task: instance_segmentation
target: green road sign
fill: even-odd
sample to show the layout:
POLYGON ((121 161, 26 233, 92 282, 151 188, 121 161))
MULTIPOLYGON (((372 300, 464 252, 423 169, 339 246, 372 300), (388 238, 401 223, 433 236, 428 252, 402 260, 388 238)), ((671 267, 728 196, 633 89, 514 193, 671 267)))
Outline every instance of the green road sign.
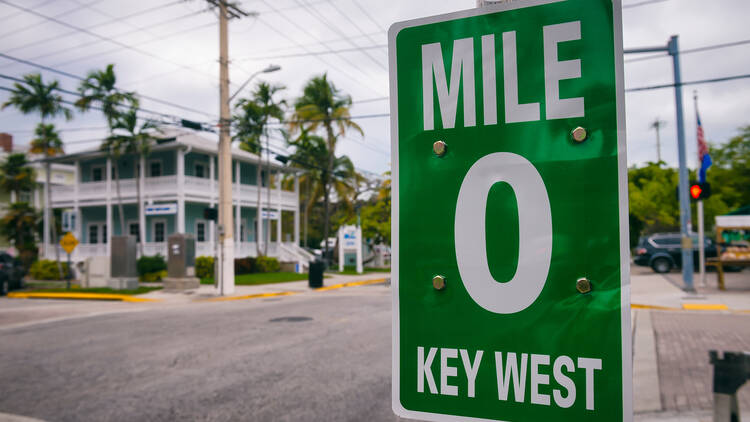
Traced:
POLYGON ((505 4, 394 24, 389 33, 393 192, 393 408, 402 417, 432 420, 577 421, 632 421, 632 392, 629 287, 628 217, 620 0, 519 0, 505 4))

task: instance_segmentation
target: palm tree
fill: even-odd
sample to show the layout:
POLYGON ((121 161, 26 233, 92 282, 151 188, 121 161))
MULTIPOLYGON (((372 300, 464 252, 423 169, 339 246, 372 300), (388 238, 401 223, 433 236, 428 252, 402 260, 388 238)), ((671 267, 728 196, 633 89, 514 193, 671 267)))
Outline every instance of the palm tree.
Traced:
POLYGON ((322 180, 324 195, 325 218, 324 222, 325 256, 328 257, 328 241, 330 221, 330 198, 332 183, 331 177, 335 174, 334 169, 336 162, 335 150, 337 140, 351 129, 363 135, 362 128, 352 121, 350 115, 351 97, 340 92, 327 78, 327 74, 311 78, 303 89, 303 95, 295 101, 295 108, 293 120, 290 124, 290 128, 293 133, 304 128, 311 131, 322 130, 325 134, 327 150, 327 156, 322 163, 326 168, 326 172, 322 173, 322 180))
MULTIPOLYGON (((108 138, 113 145, 118 145, 118 150, 122 149, 125 152, 134 154, 138 157, 139 162, 150 154, 151 146, 154 141, 152 132, 156 127, 155 122, 148 120, 144 121, 139 127, 137 114, 138 110, 137 106, 132 105, 128 110, 118 115, 113 125, 113 135, 108 138)), ((139 221, 141 221, 141 215, 143 215, 143 203, 141 195, 140 182, 145 170, 142 166, 136 164, 136 192, 139 221)), ((140 256, 144 256, 145 228, 139 223, 139 238, 140 236, 139 248, 140 256)))
MULTIPOLYGON (((240 148, 258 155, 259 161, 256 168, 257 198, 257 225, 262 224, 261 196, 261 184, 262 142, 265 137, 267 152, 269 148, 269 137, 272 129, 268 124, 270 119, 282 120, 284 112, 283 107, 287 104, 284 100, 276 101, 273 95, 286 88, 281 85, 274 85, 264 82, 259 82, 249 98, 240 100, 235 108, 240 112, 234 116, 236 134, 233 139, 240 141, 240 148)), ((268 184, 267 203, 270 204, 270 157, 267 161, 266 170, 268 184)), ((267 256, 268 246, 270 239, 270 230, 266 230, 266 240, 262 254, 267 256)), ((256 254, 261 257, 260 239, 256 239, 256 254)))
POLYGON ((0 189, 11 194, 17 198, 12 202, 20 202, 18 199, 21 192, 26 192, 34 190, 36 186, 34 171, 29 165, 26 155, 19 153, 9 155, 6 159, 0 166, 0 189))
POLYGON ((36 260, 37 254, 36 238, 35 233, 39 219, 37 212, 28 203, 22 202, 12 203, 6 214, 0 220, 0 234, 12 241, 14 246, 18 252, 18 256, 27 270, 30 266, 36 260))
MULTIPOLYGON (((55 227, 51 210, 50 194, 51 172, 51 164, 49 159, 58 152, 62 152, 61 141, 58 148, 45 147, 49 142, 53 143, 60 140, 59 136, 54 132, 54 126, 45 124, 46 119, 62 116, 68 120, 72 118, 71 110, 63 105, 65 100, 55 91, 59 90, 59 83, 55 80, 48 84, 44 83, 39 73, 23 75, 23 83, 15 82, 9 98, 0 109, 4 109, 9 106, 13 106, 24 114, 39 113, 42 121, 37 128, 38 145, 44 147, 35 151, 32 144, 32 152, 42 152, 45 156, 45 197, 44 218, 49 224, 49 231, 45 230, 44 236, 45 250, 49 244, 49 237, 52 232, 52 241, 56 244, 56 236, 52 228, 55 227), (39 137, 38 133, 49 135, 55 134, 52 138, 39 137)), ((59 257, 59 249, 55 246, 55 253, 61 280, 62 278, 62 268, 59 257)))
MULTIPOLYGON (((307 223, 309 212, 314 204, 319 202, 321 198, 325 199, 326 181, 349 212, 353 210, 352 200, 354 196, 356 184, 361 176, 357 173, 351 160, 345 155, 334 157, 333 166, 330 172, 328 168, 320 165, 319 163, 326 163, 330 155, 327 147, 327 143, 321 136, 311 135, 304 128, 299 137, 295 140, 288 143, 296 148, 290 159, 294 164, 308 170, 300 177, 300 183, 306 186, 307 190, 304 213, 305 225, 304 230, 305 241, 307 245, 307 223)), ((327 236, 325 241, 327 247, 327 236)))
MULTIPOLYGON (((114 127, 123 109, 129 106, 138 106, 139 102, 135 92, 122 92, 116 88, 116 76, 113 69, 114 64, 110 64, 103 70, 89 72, 86 78, 81 83, 78 88, 81 98, 74 104, 82 111, 88 111, 94 103, 98 103, 109 127, 110 136, 103 141, 100 148, 115 165, 127 146, 122 142, 122 138, 113 135, 114 127)), ((120 229, 121 234, 125 235, 125 219, 120 188, 120 176, 119 171, 114 171, 114 176, 118 206, 120 229)))

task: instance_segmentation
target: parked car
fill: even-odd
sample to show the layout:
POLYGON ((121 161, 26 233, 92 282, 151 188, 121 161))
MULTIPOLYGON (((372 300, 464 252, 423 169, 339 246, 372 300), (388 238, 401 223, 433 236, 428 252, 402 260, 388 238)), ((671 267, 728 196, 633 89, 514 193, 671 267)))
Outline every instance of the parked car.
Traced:
POLYGON ((0 252, 0 296, 4 296, 10 291, 19 289, 23 287, 23 279, 25 272, 20 261, 5 252, 0 252))
MULTIPOLYGON (((651 267, 656 273, 666 273, 670 271, 674 268, 681 268, 682 264, 681 243, 681 237, 680 233, 658 233, 647 236, 641 237, 635 251, 634 258, 634 263, 638 265, 651 267)), ((709 238, 704 238, 705 258, 717 257, 717 247, 714 241, 709 238)), ((697 234, 692 234, 693 242, 693 261, 695 269, 698 270, 699 256, 699 247, 697 234)))

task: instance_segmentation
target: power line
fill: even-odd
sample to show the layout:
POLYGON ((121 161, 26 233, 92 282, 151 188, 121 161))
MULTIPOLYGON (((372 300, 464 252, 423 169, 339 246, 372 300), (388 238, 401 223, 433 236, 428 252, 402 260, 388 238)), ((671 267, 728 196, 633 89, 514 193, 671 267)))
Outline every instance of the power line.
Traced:
MULTIPOLYGON (((2 53, 0 53, 0 57, 1 57, 31 66, 74 79, 81 81, 87 80, 86 78, 70 73, 22 59, 18 58, 2 53)), ((166 105, 201 114, 211 117, 216 117, 213 114, 184 106, 149 96, 139 94, 140 97, 146 99, 166 105)), ((118 89, 121 93, 123 91, 118 89)))
POLYGON ((372 16, 359 2, 358 0, 353 0, 353 2, 372 23, 383 32, 386 32, 385 28, 382 27, 372 16))
MULTIPOLYGON (((87 4, 78 3, 78 6, 57 14, 52 17, 58 18, 65 16, 78 11, 96 3, 99 3, 105 0, 94 0, 87 4)), ((19 34, 36 28, 36 26, 29 25, 22 28, 13 30, 0 35, 0 39, 5 39, 8 37, 14 36, 19 34)))
MULTIPOLYGON (((67 128, 60 128, 56 130, 62 132, 81 132, 90 131, 105 130, 109 128, 106 126, 100 126, 96 127, 89 127, 67 128)), ((7 132, 18 133, 30 133, 36 131, 33 129, 19 129, 15 130, 11 129, 3 129, 7 132)))
MULTIPOLYGON (((308 13, 319 21, 323 23, 323 25, 329 28, 344 38, 346 35, 338 27, 338 25, 334 24, 315 8, 311 7, 305 7, 305 9, 308 13)), ((362 53, 378 66, 387 71, 387 67, 378 60, 373 57, 367 50, 361 49, 362 53)), ((360 47, 349 38, 345 40, 356 49, 360 49, 360 47)), ((306 5, 306 0, 295 0, 297 4, 306 5)), ((347 19, 351 20, 347 15, 347 19)))
MULTIPOLYGON (((0 22, 10 20, 14 18, 23 14, 22 10, 17 12, 10 14, 6 16, 0 17, 0 22)), ((57 0, 45 0, 31 7, 38 8, 53 2, 57 0)))
MULTIPOLYGON (((712 45, 689 49, 681 50, 679 53, 682 55, 706 51, 731 47, 748 44, 750 44, 750 39, 746 39, 748 40, 743 40, 719 44, 712 45)), ((666 57, 670 56, 667 54, 654 54, 656 55, 651 55, 624 60, 625 63, 633 62, 642 61, 666 57)))
POLYGON ((300 57, 335 54, 350 52, 360 52, 364 50, 387 48, 387 45, 383 44, 351 48, 326 51, 316 51, 301 53, 294 53, 278 55, 255 57, 248 57, 240 60, 246 61, 253 60, 262 60, 279 59, 300 57))
MULTIPOLYGON (((36 60, 54 56, 100 43, 102 39, 94 39, 52 52, 39 55, 30 58, 30 60, 36 60)), ((94 28, 127 19, 130 17, 163 8, 172 4, 168 4, 163 6, 153 8, 118 19, 114 19, 106 22, 88 27, 86 29, 94 28)), ((166 20, 150 25, 151 28, 174 22, 189 17, 195 16, 196 13, 188 14, 166 20)), ((9 52, 37 44, 44 43, 52 41, 56 41, 59 37, 52 37, 40 41, 27 44, 22 46, 16 47, 6 51, 9 52)), ((112 36, 112 38, 116 38, 143 31, 140 27, 135 28, 112 36)), ((63 38, 71 34, 77 33, 77 31, 71 31, 61 36, 63 38)), ((152 40, 160 37, 152 36, 152 40)), ((81 60, 82 58, 76 58, 75 61, 81 60)), ((105 52, 95 54, 107 54, 105 52)), ((93 57, 94 56, 87 56, 83 58, 93 57)))
POLYGON ((121 48, 137 52, 148 57, 194 71, 194 72, 210 78, 215 79, 214 75, 209 74, 182 64, 174 62, 158 55, 149 52, 126 44, 108 37, 96 33, 70 24, 66 22, 53 18, 24 7, 14 4, 7 0, 0 0, 0 2, 28 13, 37 16, 66 27, 70 28, 111 43, 117 45, 121 48))
MULTIPOLYGON (((682 82, 679 86, 713 83, 735 80, 741 79, 750 78, 750 74, 745 74, 741 75, 738 75, 723 77, 700 80, 696 81, 682 82)), ((667 88, 671 88, 677 86, 676 84, 672 83, 670 84, 665 84, 632 88, 626 89, 625 92, 631 92, 651 90, 667 88)))
MULTIPOLYGON (((298 42, 293 39, 283 31, 261 19, 258 19, 268 27, 283 37, 303 48, 304 50, 309 52, 310 50, 303 46, 298 42)), ((280 14, 280 16, 292 25, 299 28, 309 36, 317 41, 321 40, 306 29, 304 25, 297 25, 286 16, 284 14, 280 14)), ((342 71, 343 75, 348 77, 358 84, 362 84, 377 93, 371 85, 360 80, 347 73, 342 71)), ((359 68, 347 59, 339 55, 337 55, 341 60, 345 62, 354 69, 360 71, 359 68)), ((327 65, 333 67, 330 63, 317 56, 312 56, 327 65)), ((260 0, 267 6, 275 10, 277 9, 266 0, 260 0)), ((329 50, 332 49, 323 43, 323 46, 329 50)))

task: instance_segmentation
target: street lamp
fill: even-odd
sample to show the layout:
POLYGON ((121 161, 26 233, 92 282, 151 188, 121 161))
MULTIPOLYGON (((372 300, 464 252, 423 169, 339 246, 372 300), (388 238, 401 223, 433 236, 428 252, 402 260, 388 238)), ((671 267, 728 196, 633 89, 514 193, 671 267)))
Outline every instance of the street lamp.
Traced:
POLYGON ((229 97, 228 102, 229 103, 241 92, 254 77, 261 73, 269 73, 277 71, 282 68, 278 65, 274 65, 272 64, 263 69, 252 74, 240 87, 234 94, 229 97))

